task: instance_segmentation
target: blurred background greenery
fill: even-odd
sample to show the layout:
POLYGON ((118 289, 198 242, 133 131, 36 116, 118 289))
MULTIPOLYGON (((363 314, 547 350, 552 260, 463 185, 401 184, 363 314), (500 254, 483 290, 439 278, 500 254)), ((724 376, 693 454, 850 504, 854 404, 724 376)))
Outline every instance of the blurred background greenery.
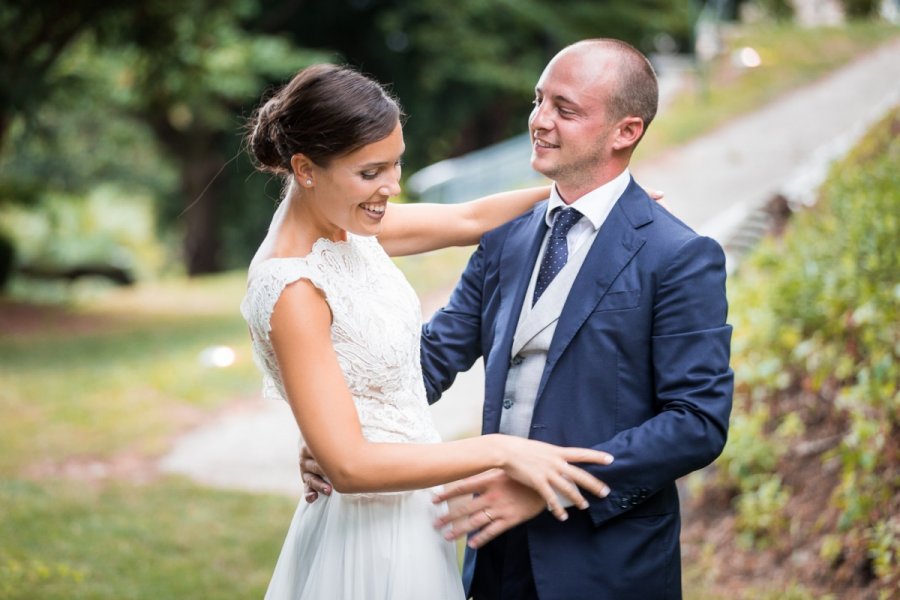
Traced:
MULTIPOLYGON (((847 17, 838 27, 800 27, 788 0, 729 1, 671 0, 457 0, 346 0, 326 2, 240 0, 36 1, 0 4, 0 412, 0 598, 241 598, 262 595, 294 506, 294 499, 207 489, 157 472, 154 465, 176 436, 259 389, 245 328, 237 311, 245 280, 243 272, 280 196, 280 180, 254 173, 241 147, 242 126, 262 95, 306 65, 321 61, 349 62, 392 86, 410 116, 406 129, 408 172, 522 133, 536 76, 561 46, 584 37, 618 36, 650 54, 675 53, 693 59, 692 82, 654 125, 637 158, 649 159, 825 74, 899 35, 897 27, 877 17, 897 2, 850 0, 835 3, 847 17), (726 52, 704 61, 694 54, 699 16, 711 17, 725 33, 726 52), (766 68, 735 72, 728 49, 752 46, 765 58, 766 68), (236 358, 228 370, 203 365, 197 358, 212 345, 233 348, 236 358)), ((898 417, 900 290, 898 255, 898 114, 894 110, 844 162, 834 167, 817 206, 760 246, 730 280, 737 394, 730 444, 715 468, 691 478, 685 544, 687 598, 887 598, 897 591, 900 535, 898 417), (746 565, 760 563, 772 576, 754 578, 746 565)), ((454 282, 469 252, 458 249, 398 261, 422 296, 439 293, 454 282)))

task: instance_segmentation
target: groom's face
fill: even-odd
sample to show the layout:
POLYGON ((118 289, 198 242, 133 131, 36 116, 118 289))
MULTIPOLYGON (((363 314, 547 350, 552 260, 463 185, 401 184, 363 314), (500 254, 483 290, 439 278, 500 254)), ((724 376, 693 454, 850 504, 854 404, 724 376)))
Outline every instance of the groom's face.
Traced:
POLYGON ((598 50, 568 49, 556 56, 544 70, 535 88, 534 108, 529 119, 529 127, 532 138, 531 164, 535 170, 560 184, 580 187, 590 184, 611 154, 610 140, 615 124, 608 117, 607 100, 611 86, 615 84, 613 67, 605 54, 598 50))

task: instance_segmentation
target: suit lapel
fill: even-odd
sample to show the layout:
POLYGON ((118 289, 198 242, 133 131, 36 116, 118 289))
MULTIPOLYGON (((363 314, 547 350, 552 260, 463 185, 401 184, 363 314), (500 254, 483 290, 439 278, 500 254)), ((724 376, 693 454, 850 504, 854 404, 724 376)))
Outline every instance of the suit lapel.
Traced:
POLYGON ((539 402, 549 376, 559 358, 620 273, 644 244, 646 240, 637 229, 652 220, 646 196, 633 180, 618 201, 600 229, 574 282, 562 310, 549 351, 535 403, 539 402))
MULTIPOLYGON (((549 285, 539 300, 527 314, 520 319, 515 329, 510 355, 515 355, 537 335, 560 318, 561 308, 568 297, 569 291, 586 257, 590 244, 586 244, 572 255, 565 266, 549 285)), ((531 301, 531 297, 524 297, 523 305, 531 301)))

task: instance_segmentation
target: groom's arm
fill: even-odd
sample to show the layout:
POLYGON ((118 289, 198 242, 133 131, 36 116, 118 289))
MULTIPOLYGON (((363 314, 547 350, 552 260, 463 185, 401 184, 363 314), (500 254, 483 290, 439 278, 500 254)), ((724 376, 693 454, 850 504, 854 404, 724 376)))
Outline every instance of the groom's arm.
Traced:
POLYGON ((472 255, 446 306, 436 312, 429 322, 423 326, 421 338, 421 361, 426 394, 430 404, 436 402, 454 381, 457 374, 468 370, 482 354, 481 319, 484 261, 483 242, 472 255))
MULTIPOLYGON (((634 402, 655 402, 660 412, 640 425, 624 431, 594 447, 615 456, 614 463, 601 467, 584 466, 587 470, 607 484, 612 490, 605 499, 592 498, 588 510, 593 522, 598 525, 631 509, 679 477, 708 464, 718 456, 724 446, 732 397, 733 375, 729 367, 730 327, 725 324, 726 312, 724 255, 718 244, 708 238, 693 238, 675 252, 670 263, 660 274, 660 284, 654 300, 652 351, 655 385, 651 392, 655 397, 633 398, 634 402)), ((445 486, 439 501, 476 494, 475 498, 455 505, 438 523, 439 527, 449 526, 447 536, 457 537, 478 530, 468 541, 471 546, 480 547, 506 530, 533 517, 544 509, 538 496, 511 481, 502 473, 488 473, 445 486), (488 524, 484 515, 485 510, 492 518, 488 524)))
POLYGON ((593 522, 598 525, 635 507, 678 478, 707 465, 718 457, 725 445, 733 391, 733 373, 729 366, 731 327, 726 324, 725 261, 721 247, 710 238, 696 237, 689 240, 674 252, 668 265, 659 273, 660 283, 654 297, 651 349, 654 385, 650 397, 634 397, 633 402, 653 402, 659 412, 639 426, 625 430, 595 447, 615 456, 615 463, 600 469, 586 468, 611 486, 612 492, 605 500, 592 502, 589 509, 593 522))

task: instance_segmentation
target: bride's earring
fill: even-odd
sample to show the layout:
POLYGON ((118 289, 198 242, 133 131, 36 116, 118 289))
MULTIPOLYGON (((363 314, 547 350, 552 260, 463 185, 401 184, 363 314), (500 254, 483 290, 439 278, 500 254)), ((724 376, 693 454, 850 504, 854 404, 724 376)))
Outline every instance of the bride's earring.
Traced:
POLYGON ((306 185, 309 186, 313 185, 312 184, 312 180, 311 179, 307 179, 306 181, 306 185))

